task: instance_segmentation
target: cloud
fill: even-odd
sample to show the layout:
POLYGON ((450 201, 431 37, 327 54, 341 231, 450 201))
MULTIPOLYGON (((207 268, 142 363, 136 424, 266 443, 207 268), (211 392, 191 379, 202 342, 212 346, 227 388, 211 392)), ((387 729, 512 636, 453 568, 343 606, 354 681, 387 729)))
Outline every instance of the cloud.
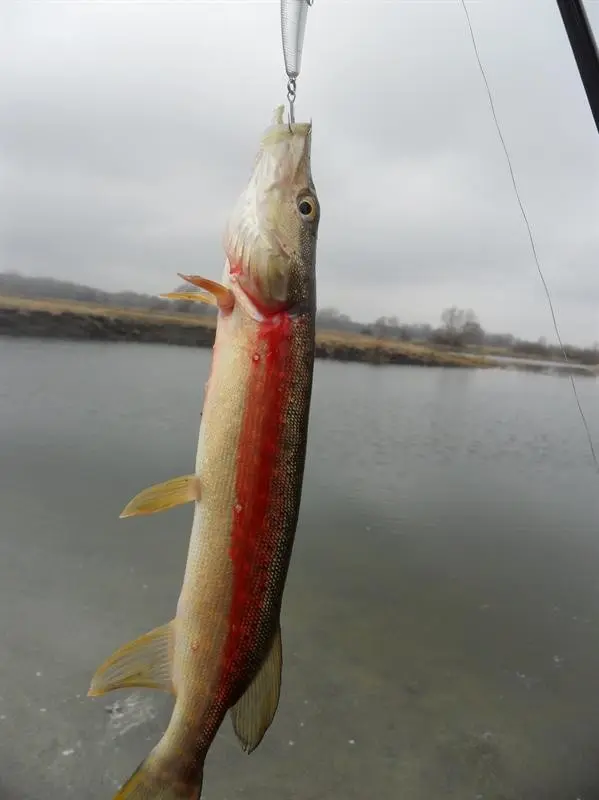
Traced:
MULTIPOLYGON (((74 0, 70 2, 12 4, 0 40, 0 73, 4 76, 0 104, 0 268, 73 279, 103 288, 160 292, 177 283, 175 272, 193 269, 217 278, 222 268, 221 237, 227 214, 248 176, 259 137, 275 105, 285 97, 277 2, 144 2, 74 0)), ((475 308, 485 328, 553 339, 551 320, 459 2, 316 2, 308 18, 297 113, 314 119, 313 171, 322 206, 318 269, 319 300, 365 320, 389 313, 409 321, 437 321, 442 308, 454 303, 475 308)), ((599 340, 599 225, 599 141, 557 7, 508 0, 468 3, 478 46, 565 338, 578 343, 599 340)), ((590 19, 599 31, 599 5, 588 3, 590 19)))

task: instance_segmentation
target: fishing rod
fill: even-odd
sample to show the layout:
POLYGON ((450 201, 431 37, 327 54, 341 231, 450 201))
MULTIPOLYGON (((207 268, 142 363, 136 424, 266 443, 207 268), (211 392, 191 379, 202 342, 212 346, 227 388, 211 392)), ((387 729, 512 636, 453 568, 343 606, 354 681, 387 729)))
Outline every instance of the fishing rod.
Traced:
POLYGON ((582 0, 556 0, 565 27, 596 126, 599 133, 599 53, 594 35, 582 0))

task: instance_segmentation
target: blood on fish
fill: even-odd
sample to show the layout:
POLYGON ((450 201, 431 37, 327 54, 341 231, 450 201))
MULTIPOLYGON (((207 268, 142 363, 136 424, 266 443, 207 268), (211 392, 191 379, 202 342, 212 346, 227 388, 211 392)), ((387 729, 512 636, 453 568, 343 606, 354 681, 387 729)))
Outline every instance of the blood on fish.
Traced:
POLYGON ((232 522, 230 553, 233 567, 233 581, 228 634, 223 653, 223 683, 220 688, 223 695, 228 694, 232 684, 239 680, 237 665, 245 663, 245 652, 255 646, 260 621, 260 613, 247 613, 250 609, 261 608, 267 587, 269 570, 278 546, 279 526, 270 523, 277 510, 271 492, 273 478, 276 474, 280 435, 282 430, 288 389, 285 385, 281 392, 281 381, 285 380, 293 323, 289 315, 285 313, 264 320, 260 325, 258 336, 258 348, 265 356, 257 361, 252 358, 248 397, 239 443, 236 491, 236 504, 232 522))

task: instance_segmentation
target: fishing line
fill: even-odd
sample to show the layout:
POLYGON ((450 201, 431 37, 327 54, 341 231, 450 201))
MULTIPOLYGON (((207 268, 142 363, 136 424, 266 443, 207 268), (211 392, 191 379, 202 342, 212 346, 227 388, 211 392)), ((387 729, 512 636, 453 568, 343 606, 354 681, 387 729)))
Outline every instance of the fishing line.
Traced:
MULTIPOLYGON (((465 0, 460 0, 466 19, 476 58, 486 89, 495 125, 508 165, 512 183, 518 204, 526 227, 532 252, 539 276, 547 298, 554 329, 565 363, 571 364, 562 340, 550 291, 542 270, 530 224, 521 199, 511 160, 505 140, 501 130, 488 80, 480 57, 470 17, 465 0)), ((589 425, 582 407, 578 393, 574 377, 571 373, 569 377, 573 392, 586 435, 591 455, 596 470, 599 474, 599 464, 589 425)))

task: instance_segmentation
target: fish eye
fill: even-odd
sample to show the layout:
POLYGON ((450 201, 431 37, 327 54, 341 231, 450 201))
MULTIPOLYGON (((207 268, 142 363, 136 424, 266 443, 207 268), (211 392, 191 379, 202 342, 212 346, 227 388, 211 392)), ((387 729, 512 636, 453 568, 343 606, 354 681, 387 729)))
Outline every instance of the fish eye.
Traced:
POLYGON ((298 200, 297 205, 300 215, 305 219, 310 221, 314 219, 316 215, 316 205, 314 201, 309 198, 303 197, 298 200))

